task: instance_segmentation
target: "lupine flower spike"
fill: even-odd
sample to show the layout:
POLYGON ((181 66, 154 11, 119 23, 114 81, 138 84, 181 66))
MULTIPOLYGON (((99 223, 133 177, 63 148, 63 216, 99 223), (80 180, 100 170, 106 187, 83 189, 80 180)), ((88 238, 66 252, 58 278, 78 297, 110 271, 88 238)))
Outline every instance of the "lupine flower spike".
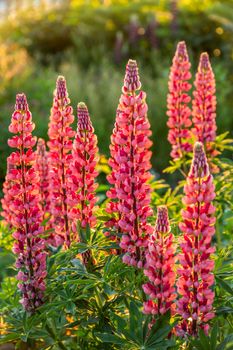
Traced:
MULTIPOLYGON (((201 53, 200 60, 196 77, 194 84, 195 86, 195 90, 193 93, 194 96, 192 113, 194 126, 193 131, 196 141, 199 141, 203 143, 208 159, 217 155, 219 153, 215 149, 215 143, 217 126, 216 125, 216 112, 215 79, 213 71, 210 63, 208 53, 201 53)), ((217 167, 213 167, 210 163, 212 171, 216 172, 218 171, 217 167)))
POLYGON ((175 301, 176 295, 174 286, 176 275, 174 271, 175 259, 174 252, 175 254, 175 247, 173 243, 174 237, 170 232, 170 228, 168 216, 168 211, 166 206, 161 206, 157 208, 157 220, 155 226, 154 232, 149 241, 146 256, 146 267, 143 273, 149 278, 149 282, 143 285, 144 292, 149 296, 149 300, 144 303, 143 311, 145 314, 160 315, 165 314, 169 309, 173 315, 175 308, 175 301))
POLYGON ((68 214, 69 210, 67 203, 67 195, 68 189, 67 172, 72 158, 71 154, 72 146, 72 139, 75 134, 70 125, 73 123, 74 119, 73 112, 68 95, 65 78, 60 75, 57 80, 55 94, 51 111, 48 134, 49 138, 48 147, 49 145, 49 159, 50 171, 49 175, 50 179, 50 206, 51 210, 53 227, 55 228, 56 238, 54 245, 61 245, 65 240, 65 246, 66 248, 70 246, 70 231, 71 227, 68 214))
POLYGON ((12 214, 13 214, 10 209, 10 206, 11 202, 14 198, 14 197, 10 195, 10 191, 11 187, 14 183, 15 182, 9 179, 9 178, 11 170, 15 169, 16 167, 12 164, 9 161, 9 157, 7 160, 7 170, 5 180, 3 184, 3 192, 4 196, 1 201, 2 207, 1 215, 5 220, 6 224, 10 226, 8 227, 12 227, 11 220, 12 214))
POLYGON ((11 197, 10 208, 12 215, 11 221, 15 229, 13 236, 16 241, 13 247, 13 252, 18 255, 16 263, 16 267, 19 271, 16 278, 21 281, 18 286, 22 293, 22 297, 21 302, 27 311, 34 312, 37 307, 41 305, 45 288, 46 266, 46 255, 44 251, 44 241, 39 235, 44 231, 41 226, 42 212, 39 204, 40 200, 39 189, 39 178, 34 166, 36 155, 32 148, 36 144, 36 139, 31 135, 34 128, 31 114, 28 108, 26 97, 24 94, 17 94, 16 99, 15 111, 12 116, 11 123, 8 130, 15 135, 8 142, 9 146, 18 150, 9 155, 8 162, 13 166, 9 169, 8 178, 11 182, 9 193, 11 197))
POLYGON ((177 284, 179 293, 181 297, 178 302, 178 312, 183 318, 179 328, 179 334, 183 336, 189 334, 195 336, 201 327, 207 334, 209 328, 208 321, 214 317, 213 307, 214 293, 212 289, 214 281, 213 268, 214 270, 214 262, 211 258, 211 254, 216 250, 211 245, 211 241, 215 231, 215 216, 214 218, 215 208, 212 203, 215 196, 214 187, 212 175, 209 173, 209 169, 202 142, 196 142, 194 148, 194 153, 191 167, 184 190, 185 195, 183 201, 185 208, 182 212, 183 221, 180 225, 180 228, 183 233, 183 237, 181 245, 182 252, 179 258, 181 267, 178 270, 179 278, 177 284))
MULTIPOLYGON (((123 146, 118 143, 118 136, 120 132, 119 127, 119 117, 120 111, 118 107, 116 114, 116 118, 114 128, 111 136, 110 153, 111 157, 110 157, 108 162, 111 169, 111 173, 107 177, 108 182, 113 186, 107 191, 107 197, 111 199, 107 204, 106 209, 107 213, 111 214, 111 218, 106 222, 106 227, 115 229, 119 234, 120 232, 119 221, 121 217, 121 214, 117 206, 120 205, 121 201, 117 196, 116 187, 116 183, 120 188, 122 185, 118 178, 120 169, 120 164, 118 160, 118 154, 123 146)), ((104 234, 113 240, 119 241, 119 237, 115 235, 111 235, 108 230, 104 234)))
POLYGON ((150 126, 147 116, 147 106, 145 101, 146 95, 142 90, 138 95, 136 91, 140 89, 141 85, 138 73, 137 61, 129 60, 126 69, 125 78, 117 114, 117 119, 113 139, 113 146, 111 150, 113 162, 116 162, 113 168, 113 175, 110 182, 114 185, 114 190, 107 193, 109 198, 115 202, 117 198, 117 203, 109 206, 110 211, 118 211, 118 224, 122 234, 120 246, 125 253, 123 259, 124 262, 131 265, 142 267, 145 261, 144 251, 148 243, 148 235, 152 232, 152 228, 147 222, 148 217, 152 215, 152 211, 150 207, 150 187, 147 182, 151 177, 149 170, 151 166, 150 160, 151 156, 150 148, 153 143, 148 139, 151 135, 150 126), (116 144, 121 146, 117 148, 116 144))
POLYGON ((81 227, 86 228, 88 224, 90 227, 94 227, 96 223, 96 218, 94 213, 95 209, 95 205, 97 201, 97 197, 95 192, 98 185, 94 182, 98 174, 96 168, 98 157, 97 137, 94 133, 94 129, 92 125, 87 107, 83 102, 78 104, 78 119, 77 130, 73 145, 72 154, 72 160, 70 168, 70 181, 71 195, 69 198, 69 202, 72 209, 70 214, 73 221, 73 231, 76 232, 77 222, 80 222, 81 227))
POLYGON ((48 153, 46 150, 46 146, 45 141, 41 138, 39 138, 37 143, 36 158, 36 170, 38 171, 40 182, 39 181, 39 186, 41 201, 41 205, 43 213, 43 219, 46 219, 46 213, 48 213, 49 209, 49 178, 48 157, 48 153))
POLYGON ((190 68, 191 66, 186 47, 185 42, 179 42, 176 51, 171 68, 168 87, 169 87, 169 93, 167 97, 167 114, 169 117, 167 124, 169 128, 168 139, 172 146, 171 157, 175 159, 180 158, 187 152, 192 152, 192 147, 190 143, 190 130, 191 122, 190 118, 191 114, 191 110, 188 105, 191 99, 188 93, 191 88, 191 84, 188 82, 191 78, 190 68))

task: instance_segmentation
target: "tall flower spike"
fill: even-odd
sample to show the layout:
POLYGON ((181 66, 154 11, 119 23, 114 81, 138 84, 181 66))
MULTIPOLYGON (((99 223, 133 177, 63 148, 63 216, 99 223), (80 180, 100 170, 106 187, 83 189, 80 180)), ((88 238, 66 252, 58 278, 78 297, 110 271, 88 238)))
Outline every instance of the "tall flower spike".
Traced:
POLYGON ((32 148, 36 144, 36 139, 31 135, 34 128, 31 114, 28 108, 26 97, 24 94, 18 94, 16 98, 15 110, 12 116, 11 123, 8 130, 15 135, 8 142, 9 146, 18 150, 10 154, 8 159, 10 166, 8 174, 8 178, 11 183, 9 193, 11 200, 9 204, 9 208, 12 214, 11 219, 12 226, 15 228, 13 235, 16 241, 13 247, 13 252, 18 255, 16 263, 16 267, 19 271, 16 278, 21 281, 18 286, 22 293, 22 297, 21 302, 27 311, 34 312, 37 307, 41 305, 45 288, 46 266, 46 255, 44 251, 44 241, 39 235, 44 231, 41 225, 42 215, 40 206, 39 183, 39 178, 34 166, 36 155, 32 148))
MULTIPOLYGON (((78 120, 76 136, 73 143, 72 156, 72 161, 70 167, 70 175, 69 179, 70 183, 70 190, 68 200, 71 209, 70 216, 73 222, 72 226, 75 240, 85 241, 85 232, 88 227, 93 228, 96 224, 95 210, 96 201, 97 203, 96 189, 99 185, 94 181, 98 175, 96 168, 98 161, 98 155, 97 138, 94 133, 94 129, 92 125, 87 107, 83 102, 80 102, 77 109, 78 113, 78 120), (78 226, 80 227, 78 233, 77 230, 78 226)), ((82 258, 85 265, 93 264, 93 258, 90 250, 88 250, 82 254, 82 258)))
POLYGON ((180 276, 177 283, 180 298, 178 302, 178 313, 182 316, 183 320, 178 328, 179 334, 182 336, 188 334, 196 336, 199 328, 203 329, 207 334, 209 328, 208 321, 214 317, 213 307, 214 293, 212 289, 214 281, 214 276, 212 272, 214 268, 214 262, 211 258, 211 254, 216 250, 211 245, 211 241, 215 231, 214 225, 216 220, 214 216, 215 208, 212 203, 215 197, 213 179, 209 172, 208 164, 202 143, 196 142, 194 148, 194 154, 191 167, 184 190, 185 195, 183 201, 185 207, 182 211, 183 222, 180 224, 180 228, 183 233, 183 238, 181 244, 181 248, 182 252, 179 257, 181 267, 177 271, 180 276))
POLYGON ((98 175, 96 168, 98 157, 97 137, 94 133, 94 129, 92 125, 87 107, 83 102, 78 104, 77 112, 78 110, 78 119, 77 130, 73 145, 72 154, 72 161, 70 167, 70 189, 69 204, 72 209, 70 214, 73 221, 73 231, 76 232, 77 222, 79 221, 82 228, 86 228, 87 226, 94 227, 96 223, 96 218, 94 214, 97 199, 95 191, 98 186, 95 180, 98 175))
POLYGON ((145 293, 149 296, 149 300, 144 303, 143 311, 145 314, 160 315, 165 314, 169 309, 173 314, 176 306, 174 301, 176 297, 174 285, 176 275, 174 271, 175 259, 174 252, 175 254, 175 247, 173 243, 174 238, 170 231, 167 207, 165 206, 161 206, 157 208, 157 220, 155 226, 154 232, 149 241, 146 256, 146 267, 143 273, 149 278, 149 282, 142 286, 145 293))
POLYGON ((170 71, 169 81, 168 85, 169 91, 167 98, 167 114, 169 117, 167 124, 169 128, 168 139, 172 146, 171 157, 176 159, 182 157, 186 152, 190 152, 193 147, 189 144, 191 120, 190 121, 191 111, 188 105, 191 99, 188 93, 191 88, 191 84, 188 82, 191 78, 190 67, 191 67, 185 43, 183 41, 178 43, 176 51, 170 71))
POLYGON ((9 157, 7 160, 7 170, 5 180, 3 184, 3 192, 4 196, 1 201, 2 206, 2 210, 1 215, 5 220, 6 224, 12 227, 11 219, 13 214, 10 209, 10 203, 15 198, 10 195, 10 193, 11 185, 12 187, 14 183, 15 182, 9 179, 11 170, 12 170, 16 168, 15 165, 14 165, 9 162, 9 157))
MULTIPOLYGON (((122 146, 118 142, 118 134, 120 133, 119 124, 119 118, 120 112, 119 108, 117 108, 115 125, 111 137, 111 142, 109 147, 110 149, 110 153, 111 157, 110 157, 108 162, 111 169, 111 173, 107 177, 108 182, 113 186, 107 191, 107 197, 111 200, 107 204, 106 209, 107 213, 111 214, 111 218, 106 222, 106 227, 111 228, 119 233, 120 233, 119 221, 121 217, 121 214, 118 207, 121 201, 117 196, 116 188, 116 184, 120 169, 120 165, 118 159, 118 154, 122 146)), ((119 243, 119 239, 116 235, 112 234, 108 231, 104 234, 113 240, 117 240, 119 243)), ((121 183, 118 179, 118 186, 121 187, 121 183)))
POLYGON ((39 188, 41 201, 41 205, 43 212, 43 219, 46 219, 46 213, 48 213, 49 209, 49 177, 48 158, 48 154, 46 150, 46 146, 45 141, 41 138, 39 138, 37 143, 36 160, 36 169, 38 172, 40 181, 39 184, 39 188))
POLYGON ((194 84, 195 86, 195 90, 193 93, 194 98, 193 101, 192 117, 194 127, 193 131, 196 141, 199 141, 203 143, 206 151, 207 157, 213 157, 219 153, 214 149, 214 144, 216 136, 216 132, 217 128, 216 123, 216 112, 215 79, 209 59, 208 53, 202 53, 200 57, 199 65, 194 84))
POLYGON ((68 95, 65 78, 60 75, 57 80, 55 94, 51 111, 49 127, 48 133, 49 137, 48 145, 49 149, 49 159, 50 171, 49 175, 50 179, 50 205, 52 217, 51 221, 56 234, 56 239, 53 245, 61 245, 65 240, 65 247, 70 247, 70 236, 71 224, 69 220, 69 209, 67 203, 68 179, 67 172, 72 158, 71 154, 72 144, 72 139, 75 134, 70 125, 73 123, 74 119, 73 112, 68 95))
POLYGON ((144 253, 148 243, 148 235, 152 232, 152 228, 147 222, 147 218, 152 215, 152 211, 150 207, 150 194, 151 190, 148 181, 151 177, 149 171, 151 167, 150 159, 151 155, 150 149, 152 142, 148 139, 151 135, 150 126, 147 116, 146 94, 142 91, 136 94, 136 90, 140 89, 141 85, 138 73, 137 62, 130 59, 126 67, 126 72, 117 114, 115 129, 112 136, 111 155, 110 164, 113 170, 111 175, 108 178, 109 182, 115 187, 106 194, 111 199, 106 211, 113 214, 116 227, 122 234, 120 246, 124 253, 123 261, 128 264, 140 267, 142 267, 145 261, 145 257, 144 253))

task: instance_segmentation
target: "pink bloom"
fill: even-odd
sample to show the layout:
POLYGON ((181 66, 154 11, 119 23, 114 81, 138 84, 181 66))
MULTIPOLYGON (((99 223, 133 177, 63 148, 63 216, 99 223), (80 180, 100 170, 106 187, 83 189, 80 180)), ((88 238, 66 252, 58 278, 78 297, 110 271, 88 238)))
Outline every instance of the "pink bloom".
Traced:
POLYGON ((192 113, 193 119, 192 119, 194 127, 192 130, 196 140, 203 143, 208 157, 213 157, 219 153, 215 149, 214 141, 215 142, 217 126, 216 125, 216 112, 215 79, 209 59, 208 53, 201 53, 200 60, 196 77, 194 85, 196 89, 193 93, 194 96, 192 113))
POLYGON ((46 217, 46 212, 48 212, 49 208, 49 178, 48 157, 48 153, 46 150, 46 146, 45 141, 41 138, 39 138, 37 143, 36 160, 36 169, 38 172, 40 181, 39 184, 39 188, 41 200, 41 205, 43 212, 43 219, 47 218, 46 217))
POLYGON ((76 135, 73 143, 72 154, 72 161, 70 165, 69 176, 69 185, 70 189, 69 196, 69 204, 71 208, 70 215, 73 222, 73 231, 76 232, 77 223, 79 222, 82 228, 93 227, 96 225, 96 218, 94 213, 97 200, 96 194, 95 192, 98 185, 94 182, 98 174, 96 168, 98 157, 97 137, 94 133, 94 129, 91 122, 87 107, 84 103, 78 103, 78 122, 76 135))
POLYGON ((191 111, 188 105, 191 99, 188 94, 188 93, 191 88, 191 84, 187 82, 191 79, 190 66, 191 68, 185 42, 179 42, 176 51, 171 68, 168 87, 169 87, 169 93, 167 97, 167 114, 169 117, 167 124, 169 128, 168 139, 172 146, 171 157, 174 158, 180 158, 187 152, 189 152, 193 149, 189 142, 190 140, 190 133, 191 119, 190 121, 191 111))
POLYGON ((165 206, 161 206, 157 208, 158 215, 154 232, 149 241, 146 256, 146 264, 144 274, 149 278, 149 282, 142 286, 144 291, 150 299, 144 303, 143 313, 155 315, 156 314, 160 315, 165 313, 169 310, 171 310, 173 314, 175 307, 174 301, 176 297, 174 285, 175 283, 175 274, 174 270, 175 260, 174 254, 175 250, 173 243, 174 238, 172 234, 170 234, 170 230, 167 207, 165 206))
POLYGON ((73 112, 68 95, 65 78, 61 76, 58 76, 55 94, 51 111, 49 127, 48 133, 49 137, 48 145, 49 149, 49 162, 50 170, 49 174, 50 182, 50 205, 52 217, 52 223, 56 233, 56 240, 55 245, 63 244, 62 243, 65 239, 65 246, 70 247, 70 230, 71 230, 68 213, 69 209, 67 204, 68 178, 67 172, 72 158, 71 154, 72 146, 72 140, 74 133, 70 125, 73 123, 74 119, 73 112))
POLYGON ((136 90, 140 89, 141 85, 139 78, 137 65, 136 61, 129 60, 126 69, 124 84, 118 108, 115 127, 112 138, 112 144, 110 148, 111 154, 110 164, 113 170, 111 175, 107 178, 113 187, 107 194, 110 199, 107 211, 113 215, 112 223, 122 234, 120 246, 126 255, 122 260, 128 264, 139 267, 143 265, 145 260, 144 253, 147 243, 148 235, 152 230, 151 226, 147 223, 147 218, 152 215, 152 211, 150 207, 150 194, 151 190, 148 181, 151 177, 149 171, 151 167, 150 159, 151 155, 150 149, 152 142, 148 139, 151 135, 150 126, 147 116, 146 94, 142 91, 137 94, 136 90))
POLYGON ((13 247, 13 252, 18 255, 16 266, 19 270, 17 277, 21 282, 18 286, 22 293, 22 297, 21 302, 27 311, 32 312, 42 303, 45 288, 46 266, 46 254, 44 251, 44 241, 40 236, 43 230, 41 225, 42 215, 40 204, 39 182, 39 178, 34 166, 36 155, 32 148, 35 144, 36 140, 31 133, 34 128, 31 114, 28 108, 26 97, 23 93, 16 96, 16 103, 9 130, 16 135, 9 139, 8 144, 12 147, 18 149, 10 155, 8 159, 11 166, 8 172, 8 179, 11 183, 9 190, 9 194, 11 197, 10 205, 11 217, 11 223, 15 230, 13 236, 16 240, 13 247))
POLYGON ((215 232, 214 224, 215 220, 214 214, 215 208, 212 203, 215 197, 213 179, 209 172, 208 164, 202 143, 196 142, 194 148, 194 154, 191 167, 184 190, 185 194, 183 201, 186 207, 182 212, 183 221, 180 225, 180 228, 183 233, 183 239, 181 243, 182 252, 179 257, 180 267, 178 270, 179 278, 177 284, 180 297, 178 304, 178 313, 184 318, 179 327, 182 334, 187 333, 191 335, 196 335, 199 328, 206 329, 206 324, 209 319, 213 317, 213 307, 214 293, 212 289, 214 278, 213 274, 214 262, 211 258, 211 254, 216 250, 211 245, 211 239, 215 232))
POLYGON ((16 168, 14 165, 9 162, 9 157, 7 160, 7 171, 4 183, 3 184, 3 192, 4 196, 1 201, 2 206, 2 210, 1 215, 5 220, 7 224, 11 227, 12 226, 11 222, 11 218, 13 214, 10 208, 10 204, 14 197, 10 194, 10 190, 14 183, 15 182, 9 179, 9 178, 11 170, 12 170, 16 168))

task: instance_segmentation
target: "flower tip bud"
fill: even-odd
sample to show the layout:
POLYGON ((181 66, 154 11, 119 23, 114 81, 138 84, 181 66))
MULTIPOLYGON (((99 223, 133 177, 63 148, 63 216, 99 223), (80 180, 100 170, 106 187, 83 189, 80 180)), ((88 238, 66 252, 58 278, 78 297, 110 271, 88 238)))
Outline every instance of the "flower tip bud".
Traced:
POLYGON ((80 102, 77 107, 78 121, 78 130, 81 131, 91 131, 92 129, 92 127, 89 114, 88 109, 85 103, 84 102, 80 102))
POLYGON ((195 142, 194 147, 194 152, 199 152, 204 151, 203 144, 200 142, 195 142))
POLYGON ((190 171, 189 176, 193 176, 196 178, 200 176, 200 177, 204 177, 209 175, 209 168, 205 152, 203 144, 200 142, 196 142, 194 146, 193 153, 193 159, 190 171))
POLYGON ((66 81, 64 76, 59 75, 57 79, 56 86, 56 94, 58 99, 64 98, 68 96, 67 91, 66 85, 66 81))
POLYGON ((23 93, 21 93, 16 95, 16 99, 15 110, 26 111, 28 110, 28 107, 26 95, 23 93))
POLYGON ((140 89, 141 85, 140 78, 138 72, 138 68, 136 60, 129 59, 129 60, 126 66, 126 70, 124 82, 124 89, 129 92, 132 92, 137 90, 140 89))
POLYGON ((161 232, 166 232, 166 233, 170 232, 170 228, 168 214, 168 210, 166 206, 164 205, 162 205, 157 207, 157 218, 155 228, 156 231, 161 232))
POLYGON ((77 106, 78 109, 86 109, 87 111, 87 107, 85 103, 83 102, 79 102, 77 106))
POLYGON ((203 52, 200 57, 200 66, 201 70, 204 70, 205 71, 209 69, 210 62, 209 61, 209 56, 207 52, 203 52))
POLYGON ((185 41, 180 41, 177 45, 177 51, 180 56, 184 56, 187 52, 186 45, 185 41))

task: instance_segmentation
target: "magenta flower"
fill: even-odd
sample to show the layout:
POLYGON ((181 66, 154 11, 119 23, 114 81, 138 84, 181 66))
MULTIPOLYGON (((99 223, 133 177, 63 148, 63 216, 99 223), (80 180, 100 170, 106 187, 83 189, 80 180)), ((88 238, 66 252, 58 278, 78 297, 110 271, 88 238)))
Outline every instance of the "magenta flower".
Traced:
POLYGON ((46 213, 48 213, 49 209, 49 176, 48 157, 48 153, 46 150, 46 146, 45 141, 41 138, 39 138, 37 143, 36 160, 36 169, 38 172, 40 181, 39 182, 39 188, 41 200, 41 205, 43 213, 43 219, 46 219, 46 213))
MULTIPOLYGON (((108 182, 113 186, 107 191, 107 197, 111 200, 107 204, 106 209, 107 213, 111 214, 111 218, 105 223, 107 227, 111 228, 115 228, 116 231, 120 232, 120 228, 118 223, 121 217, 121 214, 118 208, 118 206, 121 202, 117 195, 116 186, 116 182, 119 188, 123 185, 117 180, 120 170, 120 164, 118 161, 118 154, 122 146, 119 144, 117 139, 120 132, 119 125, 120 112, 119 105, 116 114, 116 119, 113 131, 111 136, 110 153, 111 157, 110 157, 108 162, 111 169, 111 173, 107 177, 108 182)), ((118 236, 110 235, 107 230, 104 234, 113 240, 119 241, 118 236)))
POLYGON ((97 201, 97 197, 95 192, 98 185, 95 180, 98 175, 96 168, 98 161, 98 155, 97 138, 94 133, 94 129, 92 125, 87 107, 83 102, 78 104, 78 120, 76 136, 73 143, 72 156, 72 161, 70 165, 69 177, 70 175, 69 184, 70 187, 69 204, 71 208, 70 215, 73 221, 73 231, 76 232, 77 222, 80 222, 81 227, 86 228, 88 224, 90 227, 94 227, 96 223, 96 218, 94 213, 95 209, 95 205, 97 201))
POLYGON ((150 207, 150 194, 151 190, 148 181, 151 177, 149 171, 151 167, 150 159, 151 155, 150 149, 152 142, 148 139, 151 135, 150 126, 147 116, 146 94, 141 91, 138 95, 136 92, 141 86, 138 73, 137 61, 129 60, 126 69, 126 73, 116 119, 115 129, 112 138, 111 154, 112 156, 110 163, 114 170, 108 179, 115 189, 110 190, 107 194, 110 199, 110 203, 107 209, 109 213, 113 213, 115 224, 122 234, 120 246, 125 254, 123 258, 124 262, 131 265, 142 267, 145 261, 144 252, 148 242, 148 235, 152 232, 152 228, 147 222, 148 217, 152 215, 152 211, 150 207))
POLYGON ((174 158, 180 158, 187 152, 189 152, 193 149, 189 142, 190 138, 190 133, 191 119, 190 121, 191 111, 188 105, 191 99, 188 93, 191 88, 191 84, 187 82, 191 79, 190 66, 191 68, 185 42, 179 42, 176 51, 171 68, 168 87, 169 87, 169 93, 167 97, 167 114, 169 117, 167 124, 169 128, 168 139, 172 146, 171 157, 174 158))
POLYGON ((175 306, 174 301, 176 297, 175 289, 174 287, 176 275, 174 271, 175 259, 174 255, 175 251, 175 247, 173 243, 174 238, 170 231, 167 207, 165 206, 161 206, 156 209, 158 214, 154 232, 149 241, 146 256, 146 264, 144 274, 148 277, 150 282, 147 283, 142 286, 145 293, 149 296, 149 300, 144 303, 143 311, 145 314, 160 315, 165 314, 169 309, 174 314, 175 306))
MULTIPOLYGON (((96 189, 99 185, 94 181, 98 175, 96 168, 99 159, 98 155, 97 138, 94 133, 94 129, 92 125, 87 107, 84 102, 78 103, 78 119, 77 130, 73 144, 72 153, 72 160, 68 174, 69 174, 69 192, 68 201, 70 208, 69 216, 72 221, 73 240, 78 241, 85 241, 85 233, 87 229, 95 227, 96 223, 96 218, 95 214, 97 198, 96 193, 96 189)), ((81 254, 83 262, 86 266, 95 264, 91 252, 89 249, 81 254)))
POLYGON ((216 220, 214 216, 215 208, 212 203, 215 196, 213 179, 209 172, 208 164, 202 143, 196 142, 194 148, 194 154, 191 167, 184 190, 185 194, 183 201, 185 208, 182 212, 183 221, 180 225, 180 228, 183 233, 183 237, 181 245, 182 252, 179 257, 181 267, 177 271, 180 276, 177 283, 178 288, 178 292, 181 296, 178 302, 178 312, 183 318, 179 328, 179 332, 182 336, 187 333, 191 335, 196 335, 200 327, 207 333, 209 328, 208 321, 214 317, 213 307, 214 293, 212 289, 214 281, 214 276, 212 272, 214 267, 214 262, 211 258, 211 254, 216 250, 211 245, 211 241, 215 231, 214 225, 216 220))
POLYGON ((214 140, 215 142, 217 128, 216 123, 216 112, 215 79, 209 59, 208 53, 201 53, 200 60, 196 77, 194 85, 196 89, 193 93, 194 97, 193 102, 192 117, 193 115, 193 126, 194 124, 193 133, 196 140, 203 143, 206 151, 207 156, 213 157, 218 154, 215 149, 214 140))
POLYGON ((72 139, 75 134, 70 125, 73 123, 74 119, 73 112, 68 95, 65 78, 60 75, 57 80, 56 89, 50 116, 49 131, 48 129, 49 140, 48 144, 49 148, 49 161, 50 171, 49 175, 50 179, 50 205, 52 217, 51 223, 52 221, 56 234, 56 238, 55 245, 61 245, 65 240, 65 247, 70 247, 70 230, 71 230, 68 213, 69 209, 67 204, 68 180, 67 172, 72 158, 71 154, 72 146, 72 139))
POLYGON ((9 175, 11 171, 12 170, 16 168, 15 165, 14 165, 9 162, 9 157, 7 160, 7 170, 5 180, 3 184, 3 192, 4 196, 1 200, 2 208, 1 216, 3 217, 7 225, 9 225, 9 227, 12 227, 11 220, 11 218, 13 214, 10 209, 10 204, 14 197, 10 194, 11 185, 12 186, 14 185, 14 181, 13 181, 9 179, 9 175))
POLYGON ((18 286, 22 293, 22 297, 21 302, 27 311, 32 312, 42 303, 45 288, 46 266, 46 254, 44 251, 44 241, 39 235, 44 231, 41 225, 42 215, 40 206, 39 183, 39 178, 34 166, 36 155, 32 148, 36 144, 36 139, 31 135, 34 128, 31 114, 28 108, 26 97, 24 94, 17 94, 16 99, 15 111, 12 116, 11 123, 8 130, 15 135, 8 142, 9 146, 18 149, 8 157, 9 162, 12 166, 8 173, 8 178, 11 183, 9 194, 11 196, 10 209, 12 214, 11 223, 15 229, 13 236, 16 241, 13 247, 13 252, 18 255, 16 266, 19 270, 17 277, 20 282, 18 286))

